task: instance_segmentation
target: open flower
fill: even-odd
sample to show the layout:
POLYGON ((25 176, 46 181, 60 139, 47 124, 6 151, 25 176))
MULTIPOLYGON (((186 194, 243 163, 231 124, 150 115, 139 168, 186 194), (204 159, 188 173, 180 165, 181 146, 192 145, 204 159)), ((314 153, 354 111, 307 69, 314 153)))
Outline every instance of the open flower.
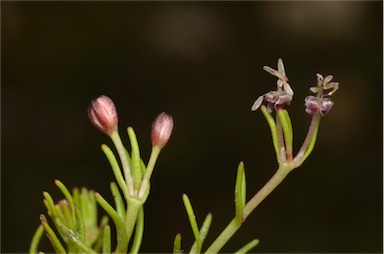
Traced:
POLYGON ((321 74, 317 73, 316 75, 317 79, 317 86, 310 88, 310 91, 317 94, 317 96, 307 96, 305 99, 305 110, 309 115, 313 115, 318 112, 319 112, 322 117, 329 113, 334 103, 331 99, 324 97, 326 96, 330 96, 334 94, 338 90, 339 86, 339 82, 331 82, 334 76, 329 75, 324 78, 321 74), (324 93, 325 90, 332 90, 325 94, 324 93))
POLYGON ((279 58, 278 61, 278 66, 277 64, 278 69, 276 70, 268 66, 264 66, 263 69, 278 78, 277 83, 277 85, 278 89, 282 89, 286 91, 289 95, 293 96, 293 91, 288 83, 288 78, 285 72, 285 70, 282 58, 279 58))
POLYGON ((338 90, 339 86, 339 82, 331 82, 333 78, 333 76, 331 75, 329 75, 324 78, 321 74, 317 73, 316 75, 317 79, 317 86, 313 87, 310 88, 310 92, 311 91, 314 93, 318 93, 320 92, 322 96, 322 94, 324 90, 328 90, 332 89, 332 91, 328 92, 327 95, 330 96, 336 92, 338 90))
POLYGON ((279 107, 284 107, 285 105, 289 105, 293 98, 294 93, 288 82, 288 78, 285 72, 283 61, 281 58, 278 58, 277 70, 273 69, 267 65, 262 68, 269 73, 277 77, 278 78, 277 83, 277 90, 268 92, 261 96, 256 100, 251 108, 252 112, 258 109, 265 100, 266 100, 269 111, 275 110, 279 107))

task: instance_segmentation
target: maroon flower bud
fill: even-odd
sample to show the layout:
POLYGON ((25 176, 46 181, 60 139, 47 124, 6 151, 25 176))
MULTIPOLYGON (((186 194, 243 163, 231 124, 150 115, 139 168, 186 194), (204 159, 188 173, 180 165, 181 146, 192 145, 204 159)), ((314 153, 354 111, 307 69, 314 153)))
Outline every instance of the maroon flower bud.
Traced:
POLYGON ((334 103, 331 99, 328 98, 324 98, 322 101, 322 105, 320 109, 320 113, 322 116, 326 116, 324 115, 328 114, 332 107, 334 103))
POLYGON ((306 107, 305 111, 310 115, 312 115, 316 113, 316 112, 320 112, 321 115, 324 116, 329 113, 334 103, 333 102, 333 101, 328 98, 318 98, 314 96, 307 96, 305 99, 305 107, 306 107))
POLYGON ((151 135, 152 145, 155 146, 162 148, 166 145, 172 133, 173 127, 173 118, 169 115, 163 112, 157 116, 152 125, 152 131, 151 135))
POLYGON ((115 106, 113 102, 109 97, 103 95, 92 101, 88 109, 88 116, 92 124, 99 130, 109 136, 113 131, 117 130, 118 118, 115 106))
POLYGON ((313 96, 307 96, 305 99, 305 107, 306 107, 305 111, 310 115, 312 115, 319 111, 321 106, 319 103, 319 99, 317 97, 313 96))

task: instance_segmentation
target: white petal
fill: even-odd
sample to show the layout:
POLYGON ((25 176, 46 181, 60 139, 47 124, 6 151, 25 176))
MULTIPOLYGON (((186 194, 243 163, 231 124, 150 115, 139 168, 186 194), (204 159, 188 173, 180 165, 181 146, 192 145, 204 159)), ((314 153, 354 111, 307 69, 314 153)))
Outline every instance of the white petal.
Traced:
POLYGON ((264 99, 264 98, 263 96, 259 96, 257 100, 256 100, 251 108, 252 111, 256 111, 261 105, 264 99))
POLYGON ((264 66, 263 69, 269 73, 277 77, 280 77, 280 73, 276 70, 275 70, 268 66, 264 66))
POLYGON ((317 93, 319 91, 319 87, 310 87, 310 91, 314 93, 317 93))
POLYGON ((331 75, 329 75, 325 77, 323 83, 326 84, 330 82, 333 78, 333 76, 331 75))
POLYGON ((277 81, 277 87, 281 90, 283 88, 284 82, 283 80, 279 79, 277 81))
POLYGON ((324 80, 322 75, 318 73, 316 74, 317 80, 318 85, 321 85, 323 83, 323 79, 324 80))
POLYGON ((339 86, 339 83, 337 82, 331 82, 334 83, 333 90, 327 94, 330 96, 332 95, 338 90, 339 86))
POLYGON ((288 83, 286 82, 284 82, 284 91, 289 95, 293 96, 294 94, 293 90, 292 89, 288 83))
POLYGON ((278 61, 278 72, 283 75, 282 76, 283 78, 285 75, 285 70, 282 58, 279 58, 278 61))

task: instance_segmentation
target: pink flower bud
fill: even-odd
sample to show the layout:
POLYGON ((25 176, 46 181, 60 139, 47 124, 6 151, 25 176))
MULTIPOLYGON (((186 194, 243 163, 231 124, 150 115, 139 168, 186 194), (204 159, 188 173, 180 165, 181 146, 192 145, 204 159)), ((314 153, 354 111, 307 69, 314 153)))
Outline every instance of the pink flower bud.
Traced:
POLYGON ((319 98, 312 96, 307 96, 305 99, 305 107, 306 107, 305 111, 310 115, 312 115, 318 112, 320 112, 321 116, 324 116, 329 113, 334 103, 333 102, 333 101, 328 98, 319 98))
POLYGON ((114 131, 117 130, 118 118, 115 106, 113 102, 109 97, 103 95, 92 101, 88 109, 88 116, 91 122, 97 129, 106 134, 109 135, 114 131))
POLYGON ((318 98, 314 96, 307 96, 305 99, 305 105, 306 109, 305 110, 309 115, 313 115, 314 114, 320 110, 321 105, 318 98))
POLYGON ((155 146, 162 148, 166 145, 172 133, 173 127, 173 118, 169 115, 163 112, 157 116, 152 125, 152 131, 151 135, 152 145, 155 146))
POLYGON ((333 101, 328 98, 324 98, 322 102, 322 105, 320 109, 320 113, 322 116, 326 116, 324 115, 328 114, 332 107, 334 103, 333 101))

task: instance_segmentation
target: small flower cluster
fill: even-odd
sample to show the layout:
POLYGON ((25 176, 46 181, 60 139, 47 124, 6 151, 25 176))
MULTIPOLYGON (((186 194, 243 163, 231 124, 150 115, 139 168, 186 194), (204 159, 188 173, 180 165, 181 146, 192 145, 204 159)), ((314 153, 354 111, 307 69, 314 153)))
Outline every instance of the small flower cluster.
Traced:
POLYGON ((307 96, 305 99, 305 107, 306 107, 305 111, 310 115, 312 115, 318 112, 323 116, 327 115, 335 102, 328 98, 324 98, 324 91, 333 89, 325 95, 330 96, 338 90, 339 86, 339 82, 331 82, 334 76, 329 75, 324 78, 321 74, 317 73, 317 86, 310 88, 310 91, 317 94, 317 96, 307 96))
POLYGON ((252 112, 256 110, 260 107, 270 126, 275 150, 278 162, 291 164, 296 167, 302 164, 312 151, 315 140, 316 140, 320 117, 328 114, 334 103, 331 99, 325 97, 333 94, 339 89, 339 82, 332 82, 333 76, 329 75, 324 78, 321 74, 317 74, 317 86, 309 88, 311 92, 316 93, 316 96, 307 96, 305 99, 305 111, 312 116, 312 119, 307 136, 302 146, 296 156, 293 156, 293 133, 291 121, 288 113, 285 107, 291 103, 294 93, 288 82, 288 78, 285 72, 283 61, 279 57, 277 66, 277 70, 267 66, 262 67, 264 70, 278 78, 277 83, 277 90, 268 92, 261 96, 256 100, 251 108, 252 112), (276 120, 271 115, 271 111, 276 111, 276 120), (262 105, 265 101, 267 106, 262 105), (328 89, 329 92, 325 93, 328 89))
POLYGON ((256 111, 261 105, 265 100, 267 103, 268 111, 272 112, 274 108, 275 110, 280 107, 283 107, 290 104, 293 98, 294 93, 290 86, 288 82, 288 78, 285 72, 283 61, 280 57, 278 60, 278 69, 276 70, 268 66, 264 66, 263 69, 269 73, 277 77, 278 78, 277 83, 277 90, 268 92, 261 96, 256 100, 251 108, 252 111, 256 111))
MULTIPOLYGON (((283 61, 280 57, 278 60, 278 69, 276 70, 268 66, 263 67, 264 70, 278 78, 277 83, 277 90, 266 93, 258 97, 251 108, 252 111, 256 111, 260 107, 264 101, 267 102, 267 107, 270 113, 271 112, 278 109, 290 104, 293 98, 294 93, 288 82, 288 78, 285 72, 283 61)), ((310 91, 317 94, 316 96, 307 96, 305 99, 305 110, 309 115, 313 115, 316 113, 320 113, 321 116, 328 114, 334 103, 331 99, 324 97, 333 95, 339 88, 339 82, 331 82, 334 76, 329 75, 324 78, 321 74, 317 73, 317 86, 310 88, 310 91), (325 90, 332 90, 325 94, 324 93, 325 90)))

